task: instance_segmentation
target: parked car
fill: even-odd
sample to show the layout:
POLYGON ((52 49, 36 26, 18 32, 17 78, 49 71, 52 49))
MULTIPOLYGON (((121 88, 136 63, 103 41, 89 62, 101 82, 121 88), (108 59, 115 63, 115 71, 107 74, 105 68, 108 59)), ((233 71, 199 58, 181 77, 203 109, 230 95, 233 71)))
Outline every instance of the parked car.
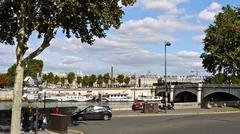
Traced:
POLYGON ((137 100, 133 103, 132 108, 132 110, 143 110, 143 105, 144 101, 142 100, 137 100))
POLYGON ((96 119, 110 120, 112 118, 112 114, 109 106, 91 106, 93 105, 89 106, 83 110, 77 111, 78 112, 73 112, 71 116, 73 118, 71 119, 75 121, 88 120, 98 120, 96 119))

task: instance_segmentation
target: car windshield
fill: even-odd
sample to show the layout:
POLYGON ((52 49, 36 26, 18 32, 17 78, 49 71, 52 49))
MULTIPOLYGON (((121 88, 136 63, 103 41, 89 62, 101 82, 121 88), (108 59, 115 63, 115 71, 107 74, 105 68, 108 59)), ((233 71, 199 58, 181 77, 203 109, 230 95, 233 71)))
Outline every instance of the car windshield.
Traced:
POLYGON ((144 100, 137 100, 134 102, 144 102, 144 100))
POLYGON ((92 106, 90 106, 85 109, 86 112, 90 112, 94 111, 94 107, 92 106))

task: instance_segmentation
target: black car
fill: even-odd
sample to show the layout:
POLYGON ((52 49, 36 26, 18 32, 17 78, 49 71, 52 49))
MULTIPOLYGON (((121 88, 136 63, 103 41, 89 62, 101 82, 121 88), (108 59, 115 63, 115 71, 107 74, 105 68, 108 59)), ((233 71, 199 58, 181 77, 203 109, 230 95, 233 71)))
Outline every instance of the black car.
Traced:
POLYGON ((91 106, 93 105, 89 106, 83 110, 76 112, 72 113, 71 118, 72 116, 72 120, 76 121, 85 120, 95 120, 97 119, 110 120, 112 116, 112 114, 110 110, 110 107, 108 106, 91 106))

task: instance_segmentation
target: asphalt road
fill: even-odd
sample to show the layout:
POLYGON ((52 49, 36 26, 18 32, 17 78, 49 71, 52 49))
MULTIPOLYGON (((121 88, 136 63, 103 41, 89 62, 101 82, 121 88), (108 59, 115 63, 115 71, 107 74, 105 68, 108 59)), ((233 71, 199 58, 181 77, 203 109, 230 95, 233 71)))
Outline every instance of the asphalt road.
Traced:
POLYGON ((165 116, 143 117, 129 117, 113 118, 109 121, 100 121, 102 120, 94 121, 82 121, 76 126, 69 128, 75 130, 80 130, 84 132, 84 134, 240 134, 240 113, 236 113, 232 114, 225 114, 203 115, 196 115, 174 116, 165 116))

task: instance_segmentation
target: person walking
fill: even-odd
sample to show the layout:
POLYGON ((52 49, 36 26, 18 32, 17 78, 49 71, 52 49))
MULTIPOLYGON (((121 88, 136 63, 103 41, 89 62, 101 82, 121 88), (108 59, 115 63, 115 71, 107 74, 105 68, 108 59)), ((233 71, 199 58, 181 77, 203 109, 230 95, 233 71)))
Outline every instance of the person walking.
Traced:
POLYGON ((41 128, 43 129, 41 130, 47 130, 47 118, 45 114, 43 116, 43 120, 41 128))
POLYGON ((61 111, 59 107, 56 107, 53 111, 52 113, 55 114, 61 114, 61 111))

